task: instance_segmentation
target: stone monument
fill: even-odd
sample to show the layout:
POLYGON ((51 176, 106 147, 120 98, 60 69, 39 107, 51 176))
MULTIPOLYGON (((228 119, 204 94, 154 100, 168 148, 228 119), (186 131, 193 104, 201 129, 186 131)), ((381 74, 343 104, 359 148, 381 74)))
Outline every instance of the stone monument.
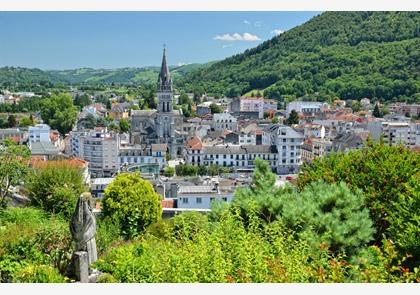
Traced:
POLYGON ((96 231, 96 220, 89 204, 91 197, 90 193, 83 193, 79 198, 70 223, 70 230, 74 241, 77 246, 73 255, 74 272, 76 277, 79 282, 86 283, 90 281, 90 277, 94 271, 90 268, 91 264, 97 260, 97 253, 95 237, 96 231))

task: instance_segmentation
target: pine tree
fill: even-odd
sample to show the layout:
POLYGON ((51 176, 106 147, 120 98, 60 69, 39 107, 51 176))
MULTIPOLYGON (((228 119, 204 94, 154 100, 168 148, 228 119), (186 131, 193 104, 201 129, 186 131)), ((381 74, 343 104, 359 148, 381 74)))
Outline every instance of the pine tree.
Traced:
POLYGON ((379 108, 379 104, 375 104, 375 106, 372 114, 373 114, 374 117, 378 118, 382 118, 383 116, 383 115, 379 108))

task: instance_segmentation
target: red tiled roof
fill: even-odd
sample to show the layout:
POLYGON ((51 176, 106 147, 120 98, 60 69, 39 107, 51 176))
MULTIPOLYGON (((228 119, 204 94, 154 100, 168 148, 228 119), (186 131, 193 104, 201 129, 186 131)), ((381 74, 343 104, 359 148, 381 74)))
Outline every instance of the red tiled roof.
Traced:
POLYGON ((196 136, 187 141, 187 147, 193 150, 201 150, 202 148, 202 143, 200 139, 196 136))

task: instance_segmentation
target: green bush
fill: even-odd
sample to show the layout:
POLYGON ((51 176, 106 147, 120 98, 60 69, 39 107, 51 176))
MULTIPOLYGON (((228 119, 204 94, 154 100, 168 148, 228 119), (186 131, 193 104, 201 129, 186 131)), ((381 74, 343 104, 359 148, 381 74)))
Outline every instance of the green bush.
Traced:
POLYGON ((63 161, 50 161, 40 164, 35 168, 33 168, 24 187, 28 190, 30 201, 33 206, 39 207, 50 213, 58 214, 58 213, 62 214, 66 217, 70 217, 72 215, 79 196, 85 189, 83 181, 82 171, 78 166, 70 165, 67 161, 61 160, 63 161))
POLYGON ((104 217, 108 217, 118 222, 121 228, 121 232, 127 239, 135 236, 142 232, 147 226, 161 219, 162 212, 159 195, 155 192, 151 183, 141 178, 139 173, 122 173, 117 176, 108 186, 105 190, 102 202, 103 208, 102 213, 104 217))
POLYGON ((36 265, 30 264, 18 270, 14 275, 13 282, 16 283, 63 283, 67 280, 61 275, 59 273, 56 269, 48 265, 36 265))
POLYGON ((352 191, 362 190, 365 196, 365 205, 369 210, 376 230, 375 241, 380 244, 384 234, 395 243, 402 255, 408 254, 412 257, 409 262, 412 267, 420 264, 420 191, 419 187, 420 179, 420 154, 412 151, 402 146, 389 146, 382 143, 373 143, 369 142, 363 149, 351 151, 345 154, 339 153, 316 159, 313 163, 303 167, 297 181, 298 187, 303 190, 310 182, 321 180, 331 183, 345 182, 352 191))
POLYGON ((65 274, 70 263, 72 250, 72 240, 69 231, 68 223, 58 216, 48 216, 39 209, 31 208, 8 208, 0 213, 0 282, 9 282, 13 281, 15 274, 23 268, 29 265, 47 265, 57 269, 60 273, 65 274))
POLYGON ((118 281, 111 275, 107 273, 103 273, 105 274, 101 274, 98 279, 97 283, 118 283, 118 281))

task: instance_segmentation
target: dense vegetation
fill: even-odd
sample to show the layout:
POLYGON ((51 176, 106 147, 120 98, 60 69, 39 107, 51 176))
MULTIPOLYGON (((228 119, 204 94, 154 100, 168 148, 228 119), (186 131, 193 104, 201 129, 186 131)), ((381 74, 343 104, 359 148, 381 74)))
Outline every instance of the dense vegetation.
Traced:
POLYGON ((346 99, 375 98, 386 101, 398 99, 418 102, 420 89, 419 69, 420 51, 420 12, 325 12, 302 25, 294 28, 254 48, 211 65, 210 67, 193 71, 185 76, 179 84, 190 91, 211 93, 217 95, 225 94, 229 96, 241 95, 254 90, 263 90, 266 96, 279 99, 286 99, 308 95, 315 99, 325 100, 336 97, 346 99))

